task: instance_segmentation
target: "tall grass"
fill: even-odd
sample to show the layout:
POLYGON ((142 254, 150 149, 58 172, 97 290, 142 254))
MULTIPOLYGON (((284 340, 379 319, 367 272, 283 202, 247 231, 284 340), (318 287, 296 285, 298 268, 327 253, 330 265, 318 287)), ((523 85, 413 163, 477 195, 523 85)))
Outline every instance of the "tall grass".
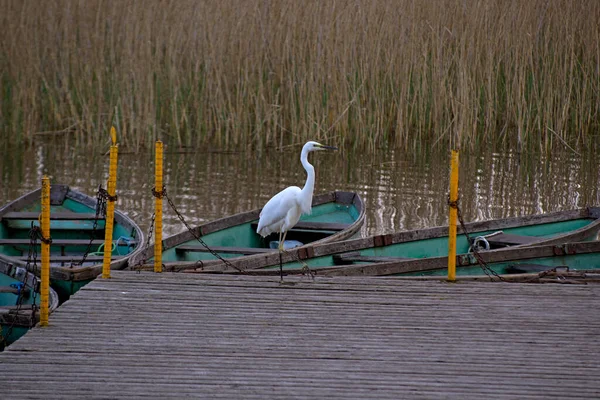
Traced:
POLYGON ((438 0, 434 1, 394 0, 301 1, 293 0, 119 0, 0 0, 0 138, 25 141, 42 132, 71 132, 80 146, 106 141, 109 125, 118 125, 123 145, 142 148, 158 138, 183 146, 216 144, 222 147, 273 146, 313 139, 360 147, 393 146, 410 150, 426 146, 502 144, 548 148, 554 143, 583 146, 598 132, 600 104, 600 3, 596 0, 438 0))

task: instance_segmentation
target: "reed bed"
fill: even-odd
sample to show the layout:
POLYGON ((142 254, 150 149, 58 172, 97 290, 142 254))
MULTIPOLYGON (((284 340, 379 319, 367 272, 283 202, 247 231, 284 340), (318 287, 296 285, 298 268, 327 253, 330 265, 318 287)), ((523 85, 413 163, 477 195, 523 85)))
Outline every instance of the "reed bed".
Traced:
POLYGON ((179 146, 217 145, 225 148, 279 146, 311 139, 363 148, 390 146, 411 150, 435 146, 467 146, 505 144, 545 149, 555 145, 584 146, 598 133, 600 101, 600 3, 596 0, 447 0, 425 1, 403 0, 350 0, 346 1, 248 0, 120 0, 0 0, 0 135, 4 140, 27 141, 40 134, 73 134, 76 145, 90 145, 106 141, 110 124, 117 125, 123 145, 141 149, 159 138, 179 146))

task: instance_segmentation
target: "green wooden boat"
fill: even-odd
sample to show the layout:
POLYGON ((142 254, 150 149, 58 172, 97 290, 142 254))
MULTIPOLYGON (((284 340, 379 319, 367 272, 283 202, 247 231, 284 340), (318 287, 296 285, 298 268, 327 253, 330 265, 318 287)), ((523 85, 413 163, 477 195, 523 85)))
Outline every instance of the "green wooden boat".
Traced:
MULTIPOLYGON (((389 266, 402 264, 404 262, 415 262, 430 266, 432 258, 447 258, 448 246, 448 226, 443 226, 367 237, 339 242, 309 246, 298 250, 294 249, 286 252, 282 256, 282 265, 285 273, 297 273, 307 270, 302 266, 307 265, 313 273, 326 275, 330 274, 383 275, 393 273, 385 269, 389 266)), ((517 248, 535 245, 565 243, 563 242, 595 240, 600 229, 600 208, 593 207, 575 210, 467 223, 465 226, 468 237, 464 233, 462 227, 458 226, 457 247, 457 254, 467 254, 474 241, 490 248, 482 251, 491 253, 506 248, 517 248)), ((233 264, 233 268, 222 264, 203 269, 197 268, 192 272, 212 272, 235 273, 240 269, 249 274, 272 274, 279 273, 279 254, 263 254, 250 257, 233 264)))
MULTIPOLYGON (((15 341, 22 336, 39 321, 40 289, 40 283, 38 278, 31 273, 27 272, 25 268, 17 266, 5 260, 0 260, 0 325, 1 329, 0 342, 0 351, 15 341)), ((49 312, 54 311, 58 305, 59 301, 57 293, 50 288, 49 295, 49 312)))
MULTIPOLYGON (((76 191, 65 185, 51 185, 50 233, 52 238, 50 259, 51 265, 51 285, 58 292, 61 302, 101 273, 103 259, 105 232, 105 218, 102 212, 96 213, 96 207, 98 200, 76 191)), ((16 265, 26 265, 31 250, 35 250, 39 261, 40 240, 35 247, 31 247, 30 233, 34 225, 39 227, 39 217, 41 210, 41 189, 37 189, 17 199, 0 209, 0 257, 16 265)), ((144 235, 138 225, 121 212, 115 210, 114 219, 111 269, 121 269, 126 267, 128 259, 141 249, 144 235)), ((39 263, 38 268, 31 271, 39 276, 39 263)))
MULTIPOLYGON (((473 253, 458 255, 456 259, 456 275, 459 280, 484 280, 526 282, 540 282, 540 279, 555 280, 576 278, 581 279, 590 278, 596 281, 600 280, 600 241, 594 241, 532 246, 484 252, 479 253, 478 257, 473 253)), ((330 270, 325 275, 349 276, 356 275, 391 275, 406 278, 447 277, 447 257, 436 257, 422 260, 410 260, 397 263, 367 264, 346 269, 330 270)))
MULTIPOLYGON (((214 265, 226 265, 220 258, 232 262, 237 262, 253 255, 277 254, 278 236, 275 232, 263 239, 256 231, 260 208, 213 221, 193 228, 193 233, 186 231, 167 238, 162 241, 164 271, 176 271, 182 268, 207 267, 214 265), (199 242, 194 236, 198 236, 208 247, 199 242)), ((288 232, 284 247, 298 246, 294 250, 305 248, 310 245, 348 239, 358 233, 365 219, 365 209, 363 201, 356 192, 335 191, 314 196, 311 214, 302 216, 298 224, 288 232)), ((149 269, 154 257, 154 245, 133 256, 129 263, 131 269, 149 269)))

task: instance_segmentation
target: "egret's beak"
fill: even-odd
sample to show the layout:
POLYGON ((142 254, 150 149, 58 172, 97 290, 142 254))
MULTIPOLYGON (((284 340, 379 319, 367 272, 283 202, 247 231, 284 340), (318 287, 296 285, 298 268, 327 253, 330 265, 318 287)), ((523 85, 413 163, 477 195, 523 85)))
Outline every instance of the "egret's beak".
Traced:
POLYGON ((337 147, 324 145, 320 144, 319 144, 316 146, 323 150, 328 150, 337 151, 338 149, 337 147))

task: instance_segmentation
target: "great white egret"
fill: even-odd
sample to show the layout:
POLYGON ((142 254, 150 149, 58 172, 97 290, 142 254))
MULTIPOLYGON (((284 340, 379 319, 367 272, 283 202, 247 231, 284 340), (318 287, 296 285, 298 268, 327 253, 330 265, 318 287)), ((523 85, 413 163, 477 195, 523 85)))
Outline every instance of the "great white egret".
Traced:
MULTIPOLYGON (((307 173, 307 178, 304 186, 301 190, 298 186, 291 186, 286 188, 275 195, 268 201, 261 211, 257 229, 257 233, 264 237, 274 232, 279 232, 279 251, 282 252, 286 234, 299 220, 302 214, 310 214, 315 181, 315 172, 314 168, 308 161, 308 154, 313 151, 324 150, 337 150, 337 148, 332 146, 327 146, 314 141, 309 141, 303 146, 300 159, 303 166, 307 173)), ((280 264, 280 272, 283 277, 282 268, 280 264)))

